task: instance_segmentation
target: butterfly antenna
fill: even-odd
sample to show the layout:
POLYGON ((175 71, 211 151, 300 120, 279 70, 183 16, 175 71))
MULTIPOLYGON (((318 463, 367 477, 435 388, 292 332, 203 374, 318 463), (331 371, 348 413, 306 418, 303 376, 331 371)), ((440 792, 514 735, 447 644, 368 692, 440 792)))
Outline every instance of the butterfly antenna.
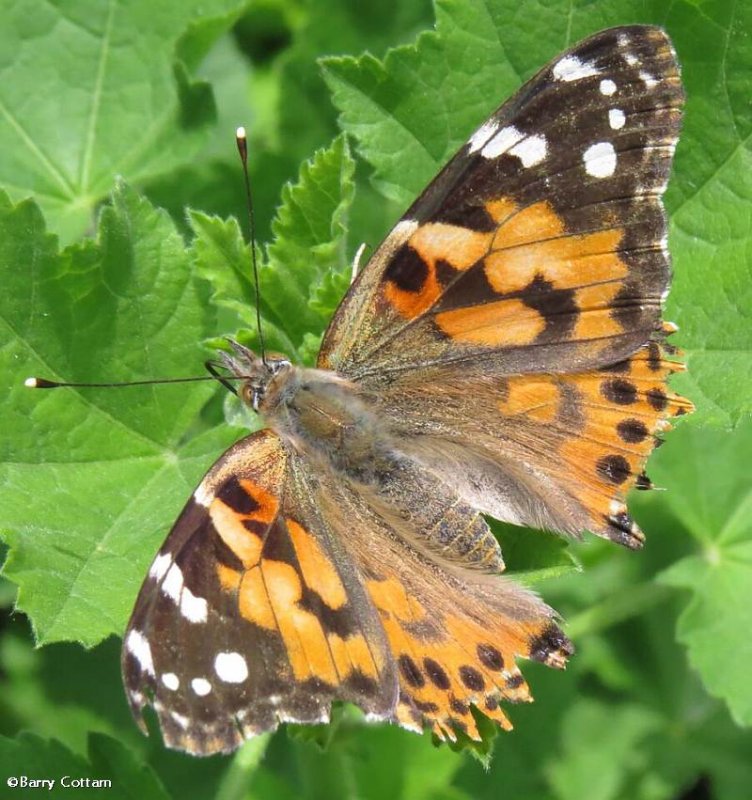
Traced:
POLYGON ((65 387, 74 388, 114 388, 163 384, 176 384, 209 381, 218 381, 233 393, 237 394, 237 389, 229 382, 233 380, 245 380, 247 376, 235 376, 223 375, 217 372, 215 362, 207 361, 205 367, 211 375, 191 377, 141 380, 124 382, 78 382, 56 381, 38 377, 29 377, 23 382, 27 388, 50 389, 65 387))
POLYGON ((255 220, 247 161, 247 142, 246 133, 244 127, 238 127, 236 133, 236 142, 242 165, 250 230, 250 241, 255 294, 256 317, 262 363, 267 366, 263 333, 261 324, 259 274, 256 255, 255 220))

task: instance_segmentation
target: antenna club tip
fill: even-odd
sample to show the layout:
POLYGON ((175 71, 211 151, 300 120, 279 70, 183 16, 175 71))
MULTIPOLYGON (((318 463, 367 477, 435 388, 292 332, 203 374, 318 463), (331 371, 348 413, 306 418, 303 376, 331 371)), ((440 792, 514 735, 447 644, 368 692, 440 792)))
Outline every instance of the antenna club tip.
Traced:
POLYGON ((239 126, 236 130, 236 138, 240 140, 241 138, 242 140, 246 139, 246 131, 244 127, 243 126, 239 126))
POLYGON ((24 382, 24 386, 28 388, 39 388, 37 389, 55 388, 60 385, 57 382, 37 377, 29 377, 24 382))

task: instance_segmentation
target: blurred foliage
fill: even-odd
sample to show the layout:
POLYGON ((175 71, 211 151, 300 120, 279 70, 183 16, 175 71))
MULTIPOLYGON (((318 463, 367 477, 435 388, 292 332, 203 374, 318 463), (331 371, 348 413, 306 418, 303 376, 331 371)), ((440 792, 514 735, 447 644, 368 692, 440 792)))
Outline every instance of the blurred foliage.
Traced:
MULTIPOLYGON (((111 778, 110 798, 497 798, 532 800, 744 800, 752 785, 752 696, 747 678, 752 620, 751 358, 752 108, 749 104, 752 10, 748 4, 609 0, 599 3, 522 0, 389 0, 373 5, 349 0, 226 0, 42 4, 37 0, 0 0, 0 172, 1 368, 7 390, 0 441, 0 532, 6 544, 4 578, 0 579, 0 781, 10 776, 111 778), (246 421, 237 407, 206 385, 33 395, 20 386, 27 374, 106 381, 200 373, 207 346, 226 333, 254 343, 243 191, 232 134, 238 123, 248 128, 263 290, 262 315, 272 345, 310 364, 327 321, 349 281, 349 262, 361 241, 373 248, 421 187, 482 119, 539 67, 570 43, 602 27, 636 22, 662 23, 674 39, 688 90, 686 121, 668 197, 676 280, 669 302, 691 370, 676 382, 699 406, 650 461, 650 474, 663 490, 632 497, 631 508, 649 539, 643 553, 627 553, 592 540, 571 546, 545 534, 498 526, 510 572, 536 587, 562 614, 578 649, 566 674, 526 665, 536 703, 511 710, 516 731, 493 738, 490 764, 396 728, 368 726, 348 707, 326 729, 290 729, 249 741, 233 756, 199 760, 163 749, 152 718, 150 738, 143 737, 130 719, 119 677, 119 637, 149 562, 192 486, 246 421)), ((93 790, 55 790, 51 796, 90 797, 93 790)), ((16 788, 8 797, 38 797, 41 790, 16 788)))

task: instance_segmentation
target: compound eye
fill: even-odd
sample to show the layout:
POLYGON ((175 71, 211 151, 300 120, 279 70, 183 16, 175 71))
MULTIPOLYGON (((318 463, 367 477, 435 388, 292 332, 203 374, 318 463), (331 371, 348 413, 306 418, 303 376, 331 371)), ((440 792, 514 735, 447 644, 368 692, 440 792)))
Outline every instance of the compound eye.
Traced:
POLYGON ((249 406, 253 407, 255 391, 254 390, 250 383, 244 383, 240 388, 240 398, 243 403, 249 406))

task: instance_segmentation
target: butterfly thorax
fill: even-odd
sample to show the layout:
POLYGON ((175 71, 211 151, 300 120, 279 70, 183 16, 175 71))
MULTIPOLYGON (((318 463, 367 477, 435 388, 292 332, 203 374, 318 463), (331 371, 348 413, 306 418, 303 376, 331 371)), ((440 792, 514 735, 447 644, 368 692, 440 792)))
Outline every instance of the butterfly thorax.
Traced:
POLYGON ((285 356, 269 354, 262 359, 243 346, 233 342, 234 355, 222 354, 223 361, 236 376, 244 379, 238 390, 240 399, 259 414, 267 425, 296 453, 319 464, 320 468, 329 468, 352 479, 368 483, 378 481, 379 472, 389 470, 401 457, 395 450, 384 424, 361 395, 356 385, 332 371, 294 366, 285 356))
POLYGON ((323 466, 354 480, 367 483, 378 482, 380 473, 391 468, 401 459, 382 420, 378 417, 355 385, 331 371, 305 368, 289 365, 281 370, 268 384, 258 411, 268 426, 296 451, 323 466))

